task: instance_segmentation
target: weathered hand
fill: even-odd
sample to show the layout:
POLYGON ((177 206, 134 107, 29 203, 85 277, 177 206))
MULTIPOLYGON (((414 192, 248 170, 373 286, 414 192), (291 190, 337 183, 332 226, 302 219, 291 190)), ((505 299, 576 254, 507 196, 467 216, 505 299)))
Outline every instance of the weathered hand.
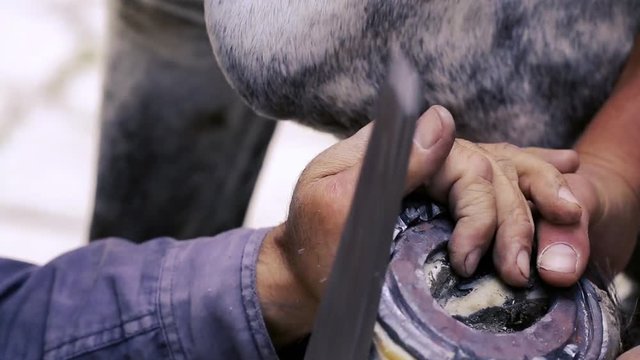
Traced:
MULTIPOLYGON (((449 246, 449 254, 454 269, 463 276, 470 276, 475 270, 481 257, 493 246, 493 258, 497 269, 504 281, 512 285, 525 286, 529 277, 530 259, 534 241, 534 224, 528 199, 547 224, 573 230, 579 229, 582 209, 562 174, 575 171, 579 164, 577 154, 571 150, 552 150, 537 148, 522 149, 509 144, 475 144, 465 140, 457 140, 442 170, 433 179, 427 190, 432 198, 448 204, 456 223, 449 246)), ((538 267, 547 269, 541 273, 544 280, 552 284, 562 286, 574 283, 585 269, 589 253, 588 240, 585 233, 560 236, 553 236, 539 236, 538 250, 539 256, 538 267), (549 244, 570 244, 578 253, 577 260, 573 261, 573 271, 549 272, 552 268, 567 267, 552 249, 549 244)), ((564 255, 565 246, 559 245, 560 255, 564 255)))
POLYGON ((493 244, 493 261, 504 281, 513 285, 525 285, 529 274, 529 261, 533 243, 534 229, 528 199, 539 216, 536 224, 537 266, 538 272, 544 281, 555 286, 569 286, 575 283, 585 271, 591 252, 594 263, 607 273, 614 274, 624 269, 633 251, 640 228, 640 200, 632 187, 619 172, 620 167, 594 153, 582 151, 578 161, 578 153, 572 150, 554 150, 535 148, 521 149, 508 144, 475 144, 462 140, 457 140, 442 170, 436 174, 427 190, 432 197, 448 204, 457 223, 448 246, 452 264, 459 273, 468 276, 475 270, 480 256, 493 244))
MULTIPOLYGON (((435 106, 419 118, 407 175, 406 193, 424 185, 431 197, 449 205, 457 222, 450 244, 450 253, 453 265, 462 274, 469 275, 474 271, 481 255, 489 249, 495 234, 494 258, 501 275, 509 283, 522 286, 527 282, 534 227, 527 197, 550 223, 577 227, 583 214, 561 173, 575 171, 578 165, 576 153, 570 150, 521 149, 506 144, 475 144, 462 140, 454 140, 454 124, 451 115, 443 107, 435 106)), ((330 270, 354 191, 371 128, 370 124, 353 136, 328 149, 311 162, 300 177, 293 196, 287 221, 269 233, 263 245, 258 266, 258 289, 265 317, 275 343, 286 343, 309 332, 330 270)), ((576 265, 576 274, 567 281, 575 281, 584 268, 588 254, 588 244, 581 248, 583 262, 576 265)), ((559 284, 567 279, 547 277, 559 284)), ((577 240, 578 244, 587 244, 586 236, 577 240)), ((565 239, 549 241, 570 242, 565 239)))
MULTIPOLYGON (((312 160, 299 178, 291 203, 287 221, 270 232, 264 242, 260 254, 257 273, 258 291, 265 319, 275 344, 285 344, 310 332, 316 310, 329 274, 354 193, 372 125, 370 124, 351 137, 336 144, 312 160)), ((450 113, 442 107, 434 106, 421 116, 418 122, 410 157, 406 181, 406 194, 423 184, 429 184, 432 176, 440 170, 454 142, 455 126, 450 113)))

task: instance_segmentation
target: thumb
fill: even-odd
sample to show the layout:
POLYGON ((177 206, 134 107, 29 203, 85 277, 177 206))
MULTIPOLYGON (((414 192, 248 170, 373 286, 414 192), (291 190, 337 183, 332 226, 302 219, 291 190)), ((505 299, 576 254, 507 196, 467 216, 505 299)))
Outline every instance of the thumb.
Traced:
POLYGON ((551 223, 543 218, 539 220, 536 229, 538 241, 538 254, 537 265, 539 274, 545 282, 554 286, 567 287, 577 282, 587 266, 591 250, 589 225, 592 221, 591 216, 595 213, 598 202, 595 196, 595 191, 590 182, 576 174, 567 174, 565 177, 571 190, 577 197, 583 209, 579 223, 563 225, 551 223))
MULTIPOLYGON (((427 182, 428 178, 439 169, 450 151, 455 139, 455 126, 452 115, 444 107, 437 105, 431 107, 418 119, 408 167, 406 186, 406 192, 410 192, 423 183, 427 182)), ((360 169, 372 130, 373 124, 372 122, 352 136, 335 144, 320 154, 308 165, 303 174, 305 180, 315 180, 334 175, 345 171, 357 173, 360 169)))
POLYGON ((580 163, 578 154, 575 150, 569 149, 551 149, 535 147, 524 148, 525 152, 535 156, 551 164, 562 173, 572 173, 577 171, 580 163))
POLYGON ((360 165, 364 157, 369 139, 372 131, 373 123, 369 123, 349 138, 343 140, 333 145, 314 158, 306 167, 302 175, 303 178, 315 180, 334 175, 340 173, 357 165, 360 165))
POLYGON ((430 179, 442 166, 452 148, 455 138, 455 124, 452 115, 448 110, 441 106, 435 105, 428 109, 418 120, 416 127, 413 144, 409 161, 405 191, 410 192, 422 184, 429 183, 430 179))

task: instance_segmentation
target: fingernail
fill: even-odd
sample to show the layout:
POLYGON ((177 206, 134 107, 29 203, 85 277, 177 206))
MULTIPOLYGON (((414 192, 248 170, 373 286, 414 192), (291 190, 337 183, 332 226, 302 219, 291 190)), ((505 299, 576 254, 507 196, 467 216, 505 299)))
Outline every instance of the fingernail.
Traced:
POLYGON ((440 105, 436 105, 432 107, 438 114, 441 120, 444 121, 453 121, 453 118, 451 113, 444 107, 440 105))
POLYGON ((518 253, 518 254, 516 258, 516 264, 521 274, 524 278, 528 280, 530 275, 530 256, 528 251, 524 249, 518 253))
POLYGON ((481 249, 475 249, 466 256, 464 264, 466 276, 471 276, 475 271, 477 267, 481 257, 481 249))
POLYGON ((560 188, 558 192, 558 197, 564 200, 565 201, 576 204, 576 205, 580 206, 580 204, 576 198, 570 190, 565 186, 560 187, 560 188))
POLYGON ((559 273, 575 273, 577 269, 577 264, 578 256, 576 251, 571 245, 563 243, 555 243, 557 244, 550 245, 544 249, 538 259, 538 267, 542 269, 559 273))
POLYGON ((442 133, 442 127, 443 115, 439 108, 448 114, 447 110, 439 106, 435 106, 430 108, 419 121, 415 134, 414 142, 423 149, 427 149, 434 145, 440 138, 442 133))

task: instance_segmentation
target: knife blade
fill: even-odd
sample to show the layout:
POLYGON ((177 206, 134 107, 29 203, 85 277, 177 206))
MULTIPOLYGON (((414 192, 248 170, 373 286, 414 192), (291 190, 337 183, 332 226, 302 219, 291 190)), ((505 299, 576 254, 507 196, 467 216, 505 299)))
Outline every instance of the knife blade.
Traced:
POLYGON ((418 76, 415 70, 397 47, 393 47, 390 52, 390 58, 386 80, 381 89, 373 114, 375 120, 351 207, 323 297, 320 304, 305 356, 307 360, 335 359, 339 360, 366 359, 371 349, 373 330, 376 321, 382 286, 388 264, 394 224, 399 214, 415 126, 421 106, 418 76))

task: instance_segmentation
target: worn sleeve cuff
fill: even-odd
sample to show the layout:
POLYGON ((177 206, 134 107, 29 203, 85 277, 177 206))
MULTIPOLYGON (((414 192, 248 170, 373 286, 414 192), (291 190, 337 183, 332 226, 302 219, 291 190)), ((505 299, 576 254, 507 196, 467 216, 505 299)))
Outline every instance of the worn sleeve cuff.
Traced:
POLYGON ((211 238, 203 238, 192 241, 178 243, 168 253, 163 264, 158 295, 159 310, 166 340, 172 354, 182 354, 186 358, 207 358, 278 359, 269 337, 262 315, 256 288, 256 270, 259 251, 263 241, 269 229, 252 230, 248 229, 236 229, 211 238))

